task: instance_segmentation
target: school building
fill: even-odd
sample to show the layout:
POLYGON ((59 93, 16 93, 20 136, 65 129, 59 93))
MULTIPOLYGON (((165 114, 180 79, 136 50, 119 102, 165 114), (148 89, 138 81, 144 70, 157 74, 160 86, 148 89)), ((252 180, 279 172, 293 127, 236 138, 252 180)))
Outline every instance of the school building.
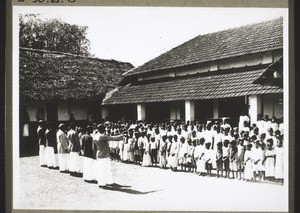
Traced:
POLYGON ((20 104, 19 108, 20 112, 20 148, 21 153, 36 153, 38 146, 36 139, 36 130, 38 125, 38 121, 42 119, 46 121, 50 121, 56 124, 63 122, 70 122, 70 117, 75 120, 77 124, 87 124, 88 122, 99 121, 101 118, 101 111, 100 106, 106 92, 114 88, 121 79, 123 73, 134 67, 129 63, 112 60, 105 60, 92 57, 88 57, 58 52, 25 48, 19 48, 19 62, 20 104))
POLYGON ((180 45, 136 68, 126 72, 116 88, 108 93, 102 102, 102 117, 111 120, 131 120, 164 121, 175 120, 204 122, 208 119, 216 119, 229 116, 231 124, 236 125, 241 114, 249 114, 252 123, 256 121, 259 114, 283 118, 283 17, 276 19, 198 36, 180 45))

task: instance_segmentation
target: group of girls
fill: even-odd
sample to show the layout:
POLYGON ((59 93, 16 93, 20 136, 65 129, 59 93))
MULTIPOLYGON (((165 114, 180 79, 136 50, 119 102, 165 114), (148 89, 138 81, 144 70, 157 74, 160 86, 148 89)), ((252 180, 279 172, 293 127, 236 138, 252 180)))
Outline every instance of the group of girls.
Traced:
POLYGON ((123 129, 120 125, 107 126, 107 134, 112 135, 117 134, 121 131, 127 135, 122 141, 110 141, 110 149, 111 159, 128 163, 138 164, 142 166, 159 166, 163 168, 169 168, 173 171, 180 170, 195 173, 201 176, 212 176, 242 179, 246 181, 283 181, 284 175, 284 165, 283 130, 279 130, 275 125, 266 125, 267 129, 258 128, 254 123, 250 128, 247 120, 243 120, 243 124, 233 129, 226 121, 222 123, 215 123, 209 122, 204 125, 194 125, 189 123, 179 124, 173 123, 167 124, 149 124, 141 123, 133 125, 123 125, 123 129), (212 175, 212 170, 217 171, 212 175))

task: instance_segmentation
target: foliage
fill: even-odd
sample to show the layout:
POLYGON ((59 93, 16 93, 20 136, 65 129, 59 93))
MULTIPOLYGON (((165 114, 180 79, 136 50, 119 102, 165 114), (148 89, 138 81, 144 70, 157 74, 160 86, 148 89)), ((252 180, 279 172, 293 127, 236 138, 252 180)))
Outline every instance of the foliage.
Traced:
POLYGON ((40 49, 52 51, 57 51, 87 56, 91 55, 89 51, 90 51, 90 41, 86 37, 88 27, 82 26, 72 25, 64 22, 60 19, 48 19, 42 20, 39 14, 29 14, 25 15, 19 15, 19 30, 20 47, 24 47, 36 49, 40 49))

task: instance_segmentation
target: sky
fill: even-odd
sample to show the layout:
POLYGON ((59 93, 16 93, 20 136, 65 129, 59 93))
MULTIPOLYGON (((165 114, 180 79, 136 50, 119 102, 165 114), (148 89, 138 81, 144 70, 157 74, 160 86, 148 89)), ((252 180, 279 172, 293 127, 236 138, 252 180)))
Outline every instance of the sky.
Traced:
POLYGON ((87 37, 91 43, 91 52, 96 57, 103 59, 112 59, 120 61, 129 62, 135 66, 139 66, 173 48, 199 35, 200 35, 268 20, 282 16, 287 19, 288 13, 288 9, 262 8, 204 8, 198 7, 194 8, 184 7, 45 7, 34 7, 15 7, 14 15, 18 14, 39 13, 42 18, 59 18, 65 22, 82 26, 88 26, 87 37))

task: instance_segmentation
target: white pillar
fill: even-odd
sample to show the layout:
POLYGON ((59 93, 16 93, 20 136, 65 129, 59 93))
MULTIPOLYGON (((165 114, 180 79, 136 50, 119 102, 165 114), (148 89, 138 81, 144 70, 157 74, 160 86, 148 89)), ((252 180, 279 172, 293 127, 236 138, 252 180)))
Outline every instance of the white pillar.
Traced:
POLYGON ((188 121, 194 121, 195 117, 195 105, 194 101, 188 100, 186 100, 185 103, 185 119, 186 123, 188 121))
POLYGON ((219 116, 218 101, 216 98, 214 101, 213 99, 213 118, 218 118, 219 116))
POLYGON ((146 111, 145 104, 141 103, 142 104, 137 104, 137 120, 143 120, 141 121, 145 120, 146 116, 146 111))
POLYGON ((262 102, 261 99, 261 95, 253 95, 249 96, 249 113, 251 124, 251 125, 257 121, 257 115, 263 113, 261 112, 262 106, 261 107, 262 102))
POLYGON ((108 116, 108 108, 106 106, 102 106, 101 109, 101 118, 105 120, 108 116))

